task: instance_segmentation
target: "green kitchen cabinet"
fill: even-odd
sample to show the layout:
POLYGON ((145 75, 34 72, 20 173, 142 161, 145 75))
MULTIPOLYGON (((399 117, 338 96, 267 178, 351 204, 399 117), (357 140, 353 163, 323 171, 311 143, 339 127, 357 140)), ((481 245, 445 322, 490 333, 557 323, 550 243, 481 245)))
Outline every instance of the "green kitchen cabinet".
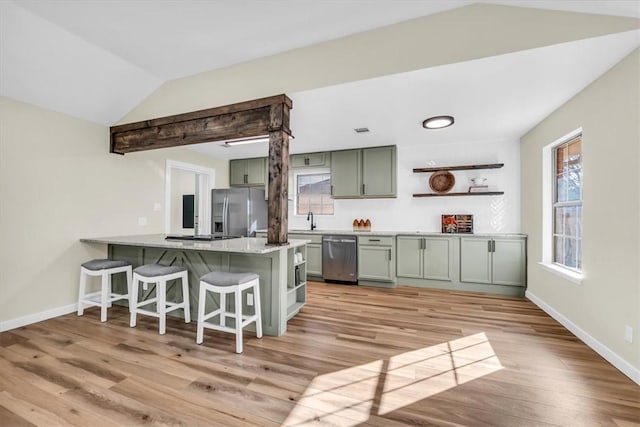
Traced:
POLYGON ((346 150, 331 152, 331 174, 332 194, 334 198, 363 198, 396 197, 397 170, 396 163, 396 146, 384 146, 367 148, 356 150, 346 150))
POLYGON ((322 277, 322 244, 314 243, 308 243, 307 246, 307 275, 313 276, 322 277))
POLYGON ((395 251, 394 238, 389 236, 358 236, 358 280, 367 280, 387 282, 395 282, 395 251))
POLYGON ((266 158, 262 157, 261 158, 239 159, 230 160, 229 166, 230 174, 230 186, 254 186, 265 185, 266 167, 266 158))
POLYGON ((444 238, 424 236, 406 236, 398 235, 397 240, 397 277, 403 277, 447 281, 452 281, 452 256, 453 242, 448 238, 444 238))
POLYGON ((362 149, 362 197, 395 197, 397 193, 396 188, 397 175, 396 168, 396 146, 386 146, 382 147, 375 147, 362 149))
POLYGON ((316 153, 296 154, 290 156, 290 167, 293 168, 316 167, 324 167, 329 166, 330 153, 326 152, 316 153))
POLYGON ((460 278, 461 282, 479 283, 514 286, 525 286, 526 242, 524 238, 493 238, 472 237, 460 239, 460 278))
POLYGON ((314 233, 305 234, 303 233, 288 233, 288 239, 296 239, 307 240, 311 241, 307 245, 307 249, 306 253, 307 257, 306 262, 306 272, 308 276, 322 277, 322 235, 314 233))
POLYGON ((361 150, 344 150, 331 153, 331 193, 334 198, 359 198, 361 195, 361 178, 361 150))

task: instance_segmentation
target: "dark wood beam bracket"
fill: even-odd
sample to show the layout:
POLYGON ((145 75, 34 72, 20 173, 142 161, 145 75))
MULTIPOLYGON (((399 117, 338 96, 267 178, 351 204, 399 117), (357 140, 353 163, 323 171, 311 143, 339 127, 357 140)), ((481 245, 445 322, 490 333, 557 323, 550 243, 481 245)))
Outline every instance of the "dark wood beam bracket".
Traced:
POLYGON ((269 136, 268 233, 267 244, 281 245, 288 243, 288 188, 290 117, 292 102, 285 94, 192 112, 110 127, 110 152, 120 154, 201 143, 264 136, 269 136))

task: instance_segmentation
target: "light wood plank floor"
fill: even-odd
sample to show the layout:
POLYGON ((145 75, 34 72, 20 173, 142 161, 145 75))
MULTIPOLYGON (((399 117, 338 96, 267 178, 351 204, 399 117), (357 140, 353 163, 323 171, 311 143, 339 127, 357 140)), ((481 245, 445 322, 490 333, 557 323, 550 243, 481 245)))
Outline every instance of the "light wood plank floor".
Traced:
POLYGON ((89 309, 83 317, 68 315, 0 334, 0 426, 55 426, 175 425, 192 426, 362 425, 383 426, 430 425, 445 426, 632 426, 640 422, 640 388, 531 303, 522 299, 403 287, 394 290, 310 283, 308 304, 290 323, 286 336, 257 339, 250 331, 245 336, 245 354, 234 354, 233 336, 206 330, 204 346, 195 345, 195 322, 187 326, 176 319, 168 320, 166 336, 157 335, 157 319, 140 315, 137 328, 129 329, 126 308, 111 308, 108 323, 99 323, 99 310, 89 309))

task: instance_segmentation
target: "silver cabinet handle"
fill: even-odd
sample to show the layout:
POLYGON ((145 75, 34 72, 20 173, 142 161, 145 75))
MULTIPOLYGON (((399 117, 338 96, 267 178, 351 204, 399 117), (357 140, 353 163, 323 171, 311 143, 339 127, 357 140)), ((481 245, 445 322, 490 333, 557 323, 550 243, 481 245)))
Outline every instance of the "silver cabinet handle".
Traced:
POLYGON ((491 242, 493 241, 489 240, 488 241, 488 252, 492 252, 492 246, 491 242))
POLYGON ((369 242, 379 242, 382 240, 378 239, 369 239, 369 242))

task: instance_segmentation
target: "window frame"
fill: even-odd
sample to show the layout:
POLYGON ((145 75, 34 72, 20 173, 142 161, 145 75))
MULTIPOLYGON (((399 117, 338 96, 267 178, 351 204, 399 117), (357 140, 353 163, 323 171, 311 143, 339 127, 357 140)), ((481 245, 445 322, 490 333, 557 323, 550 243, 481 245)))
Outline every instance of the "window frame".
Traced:
MULTIPOLYGON (((556 152, 557 148, 580 137, 582 143, 581 150, 582 175, 584 180, 584 140, 582 127, 572 131, 553 142, 543 147, 542 164, 542 220, 542 249, 541 260, 538 264, 544 269, 569 281, 578 284, 582 284, 585 274, 583 251, 584 245, 584 234, 575 240, 580 244, 579 250, 582 270, 577 270, 559 263, 555 262, 555 215, 557 183, 556 176, 556 152)), ((581 179, 581 198, 579 204, 581 208, 581 223, 584 216, 584 187, 581 179)), ((567 203, 574 206, 574 200, 567 203)), ((560 202, 562 206, 568 202, 560 202)))
MULTIPOLYGON (((556 261, 556 238, 559 237, 563 239, 571 239, 576 241, 577 249, 579 260, 578 264, 582 267, 582 254, 583 256, 582 243, 583 237, 582 230, 574 236, 566 234, 566 226, 563 226, 563 233, 558 233, 556 229, 556 208, 575 207, 580 208, 580 226, 582 229, 583 201, 583 181, 581 177, 580 182, 580 200, 572 200, 558 201, 558 174, 557 172, 558 152, 564 145, 568 149, 570 144, 579 139, 582 145, 582 135, 581 132, 571 138, 567 139, 552 147, 552 156, 554 168, 553 175, 552 210, 551 214, 553 218, 552 229, 552 263, 560 268, 567 269, 578 274, 582 274, 582 268, 575 268, 565 264, 556 261)), ((582 173, 582 146, 580 152, 580 169, 582 173)), ((563 247, 562 259, 565 259, 565 252, 563 247)))
MULTIPOLYGON (((331 172, 329 168, 300 168, 293 171, 293 178, 292 182, 293 186, 293 212, 294 216, 306 217, 308 213, 298 213, 298 177, 302 175, 314 175, 325 174, 331 177, 331 172)), ((319 213, 313 212, 314 216, 322 216, 327 217, 335 215, 335 199, 329 194, 330 198, 334 204, 333 208, 333 213, 329 214, 319 213)))

